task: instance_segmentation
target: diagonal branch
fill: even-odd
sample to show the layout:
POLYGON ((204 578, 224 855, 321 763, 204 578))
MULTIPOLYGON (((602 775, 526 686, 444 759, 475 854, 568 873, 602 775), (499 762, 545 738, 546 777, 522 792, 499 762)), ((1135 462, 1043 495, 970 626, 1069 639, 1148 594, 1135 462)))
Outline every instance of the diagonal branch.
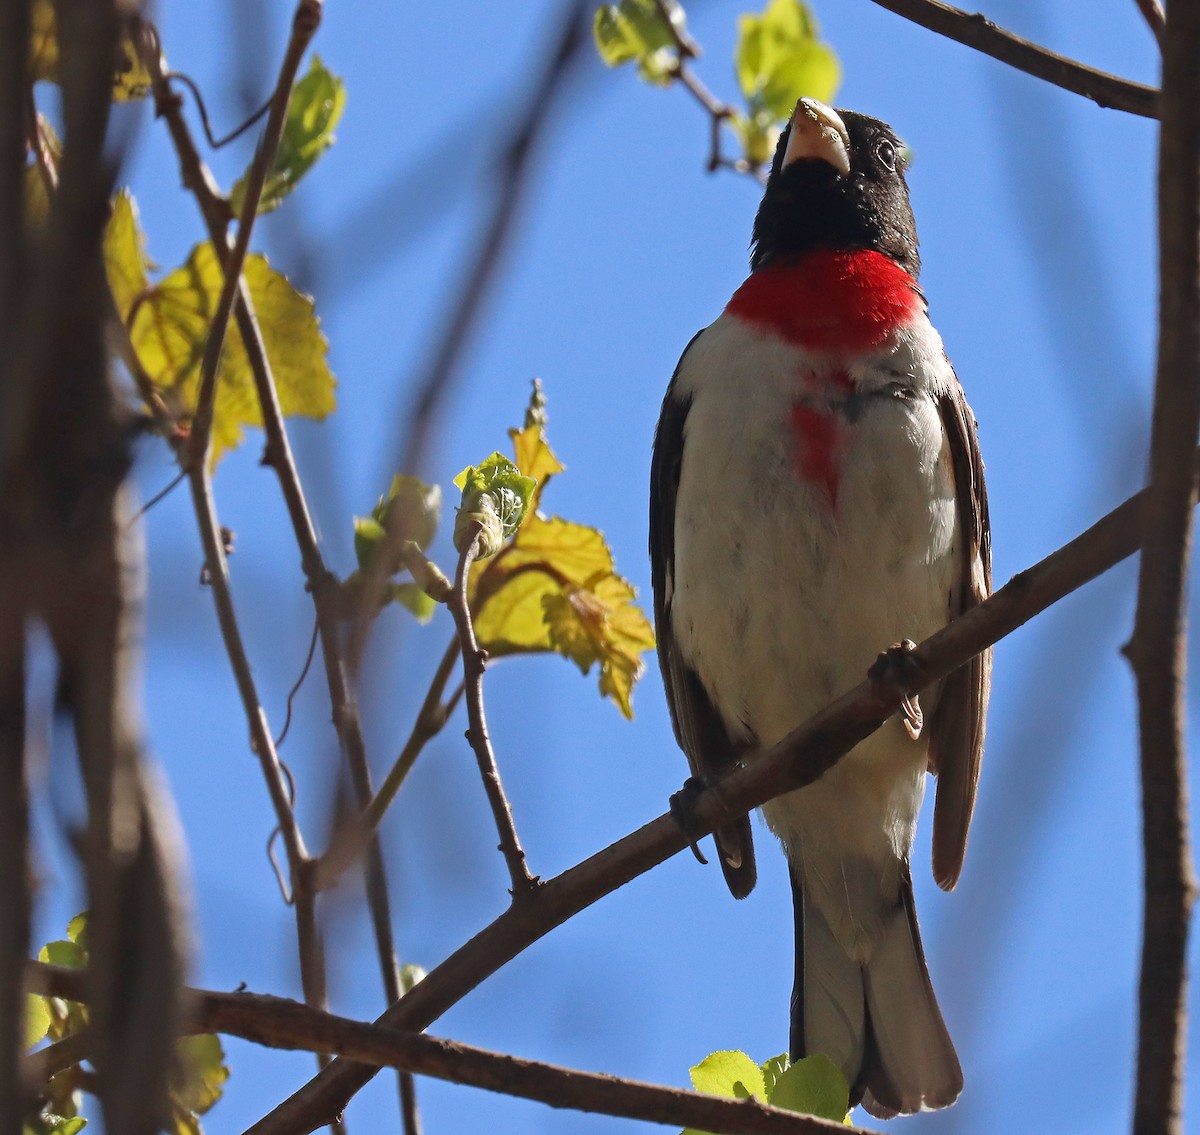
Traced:
MULTIPOLYGON (((749 1135, 861 1135, 860 1129, 764 1105, 760 1101, 727 1099, 609 1075, 596 1074, 511 1056, 456 1042, 332 1015, 288 999, 258 994, 189 990, 192 1012, 188 1032, 219 1032, 277 1048, 330 1053, 560 1107, 671 1125, 749 1135)), ((84 972, 30 961, 24 975, 30 990, 74 1000, 87 997, 84 972)), ((44 1066, 57 1045, 29 1057, 30 1064, 44 1066)), ((61 1058, 79 1054, 77 1044, 61 1058)))
POLYGON ((1157 117, 1159 92, 1155 89, 1090 67, 1009 32, 978 13, 969 13, 938 0, 874 0, 877 4, 911 21, 1063 89, 1090 99, 1102 107, 1117 109, 1145 117, 1157 117))
POLYGON ((1200 68, 1200 3, 1179 1, 1170 5, 1165 43, 1158 188, 1160 301, 1158 362, 1150 447, 1150 477, 1143 530, 1145 534, 1133 635, 1126 649, 1136 678, 1138 697, 1145 868, 1145 899, 1139 1004, 1139 1029, 1134 1131, 1174 1133, 1182 1130, 1188 927, 1197 890, 1189 836, 1186 735, 1186 588, 1192 537, 1191 479, 1192 453, 1200 428, 1200 68))
MULTIPOLYGON (((688 839, 667 813, 539 887, 524 903, 513 906, 432 971, 377 1022, 386 1026, 422 1029, 525 948, 586 907, 688 846, 688 839)), ((1142 538, 1146 492, 1131 498, 1075 539, 1013 579, 990 598, 923 642, 912 655, 921 680, 911 693, 937 681, 1056 602, 1138 550, 1142 538)), ((816 781, 847 751, 870 734, 899 709, 900 695, 865 681, 802 725, 752 765, 738 770, 696 798, 696 838, 783 793, 816 781)), ((314 1130, 341 1112, 352 1096, 373 1076, 376 1069, 339 1059, 248 1130, 248 1135, 293 1135, 314 1130)))

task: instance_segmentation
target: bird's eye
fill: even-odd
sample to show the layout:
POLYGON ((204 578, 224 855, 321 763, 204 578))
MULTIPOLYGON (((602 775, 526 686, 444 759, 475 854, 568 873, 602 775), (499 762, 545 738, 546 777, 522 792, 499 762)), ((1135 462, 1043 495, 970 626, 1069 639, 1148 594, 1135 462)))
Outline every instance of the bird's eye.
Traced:
POLYGON ((894 145, 889 139, 885 138, 879 141, 876 146, 876 154, 880 161, 890 170, 894 170, 896 162, 896 150, 894 145))

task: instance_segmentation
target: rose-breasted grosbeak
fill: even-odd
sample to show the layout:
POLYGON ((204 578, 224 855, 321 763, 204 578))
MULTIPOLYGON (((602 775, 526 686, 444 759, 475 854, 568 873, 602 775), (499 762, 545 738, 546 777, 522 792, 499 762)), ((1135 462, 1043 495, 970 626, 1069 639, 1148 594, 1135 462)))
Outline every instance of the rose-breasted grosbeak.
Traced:
MULTIPOLYGON (((652 471, 650 540, 660 660, 677 738, 697 778, 711 779, 759 753, 861 680, 880 650, 901 639, 922 640, 990 591, 990 543, 986 499, 975 423, 917 284, 919 258, 899 139, 884 122, 804 99, 781 137, 754 228, 751 273, 716 320, 689 343, 668 389, 657 431, 652 471)), ((928 769, 939 776, 933 839, 933 876, 948 890, 959 878, 978 781, 991 661, 983 654, 926 693, 924 729, 917 711, 894 717, 814 784, 773 800, 762 812, 788 854, 796 909, 796 979, 791 1010, 791 1056, 825 1053, 844 1071, 856 1101, 878 1116, 947 1106, 961 1092, 962 1073, 930 984, 915 917, 909 859, 928 769)), ((735 898, 749 894, 757 878, 748 816, 715 833, 722 869, 735 898)))

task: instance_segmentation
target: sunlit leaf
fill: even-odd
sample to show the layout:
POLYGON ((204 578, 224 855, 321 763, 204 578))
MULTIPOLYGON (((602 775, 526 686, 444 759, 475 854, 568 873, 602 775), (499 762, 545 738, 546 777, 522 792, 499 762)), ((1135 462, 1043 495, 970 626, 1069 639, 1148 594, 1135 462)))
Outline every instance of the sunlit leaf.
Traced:
POLYGON ((504 541, 515 533, 529 513, 536 482, 523 474, 514 463, 497 451, 477 466, 468 466, 453 481, 463 494, 457 511, 454 534, 455 546, 462 552, 478 530, 480 542, 479 559, 494 555, 504 541))
POLYGON ((220 1098, 230 1074, 219 1039, 215 1034, 202 1034, 181 1038, 177 1043, 177 1070, 171 1086, 171 1101, 174 1135, 200 1135, 199 1116, 205 1115, 220 1098))
MULTIPOLYGON (((492 655, 555 651, 575 662, 585 674, 598 665, 601 696, 611 698, 625 716, 632 717, 631 689, 644 670, 640 655, 654 646, 653 628, 634 602, 636 590, 616 573, 611 551, 598 529, 559 518, 546 518, 532 507, 519 530, 493 558, 474 565, 468 587, 477 640, 492 655)), ((547 443, 545 398, 539 383, 535 382, 523 428, 510 430, 518 471, 535 484, 534 503, 539 502, 547 482, 564 468, 547 443)))
MULTIPOLYGON (((341 119, 345 103, 345 88, 342 80, 327 70, 318 56, 314 54, 307 74, 296 83, 291 94, 282 135, 273 163, 264 183, 258 213, 270 212, 278 206, 335 140, 333 132, 341 119)), ((235 183, 230 196, 232 208, 240 217, 244 203, 246 174, 235 183)))
MULTIPOLYGON (((765 1090, 762 1071, 758 1065, 744 1053, 739 1051, 720 1051, 711 1054, 689 1070, 695 1091, 728 1098, 743 1099, 751 1097, 765 1099, 765 1090)), ((681 1135, 710 1135, 712 1134, 688 1127, 681 1135)))
POLYGON ((768 1092, 767 1099, 770 1104, 793 1111, 802 1112, 838 1122, 845 1120, 849 1109, 849 1087, 844 1075, 829 1057, 823 1054, 814 1054, 792 1064, 778 1076, 772 1090, 768 1092))
POLYGON ((391 585, 390 592, 391 599, 407 609, 420 623, 427 623, 433 616, 439 604, 431 597, 415 582, 402 582, 391 585))
POLYGON ((140 226, 136 202, 127 189, 121 189, 113 199, 110 216, 104 232, 103 251, 106 274, 121 320, 127 320, 134 303, 150 289, 150 273, 155 267, 147 255, 145 235, 140 226))
POLYGON ((50 1009, 45 998, 35 994, 28 994, 26 999, 25 1042, 26 1047, 32 1047, 45 1038, 51 1026, 52 1020, 50 1009))
MULTIPOLYGON (((46 963, 76 969, 85 969, 88 962, 86 926, 88 913, 82 912, 71 919, 68 925, 68 939, 51 941, 41 948, 38 955, 39 960, 46 963)), ((86 1005, 55 997, 44 998, 45 1007, 50 1017, 47 1034, 51 1040, 57 1040, 80 1031, 88 1024, 89 1012, 86 1005)))
POLYGON ((739 84, 752 112, 763 108, 777 120, 789 118, 799 97, 811 97, 827 103, 831 102, 841 81, 841 65, 834 51, 819 38, 819 27, 811 9, 801 0, 769 0, 761 15, 745 14, 739 18, 739 38, 735 53, 735 65, 739 84))
MULTIPOLYGON (((32 11, 31 67, 34 80, 59 81, 60 57, 55 9, 52 0, 34 0, 32 11)), ((149 73, 141 62, 127 29, 121 33, 114 64, 112 93, 114 101, 128 101, 144 98, 149 92, 151 84, 149 73)))
POLYGON ((671 22, 665 21, 656 0, 621 0, 616 4, 604 4, 596 12, 593 29, 596 46, 602 60, 608 67, 616 67, 631 61, 637 63, 640 77, 659 86, 670 82, 676 67, 676 41, 672 26, 681 34, 685 29, 686 19, 682 6, 675 0, 667 0, 666 6, 671 22))
POLYGON ((67 1117, 48 1111, 44 1111, 35 1117, 25 1122, 24 1129, 24 1135, 77 1135, 87 1124, 87 1120, 80 1116, 73 1116, 67 1117))
MULTIPOLYGON (((196 246, 185 265, 169 274, 147 292, 134 315, 131 332, 134 347, 147 373, 179 415, 195 413, 201 358, 224 278, 212 246, 206 242, 196 246)), ((322 419, 334 409, 335 380, 325 359, 328 345, 315 314, 312 299, 300 293, 260 255, 250 255, 243 268, 275 379, 282 414, 322 419)), ((235 321, 231 320, 218 372, 213 429, 213 462, 243 440, 243 426, 262 426, 262 414, 249 362, 235 321)))

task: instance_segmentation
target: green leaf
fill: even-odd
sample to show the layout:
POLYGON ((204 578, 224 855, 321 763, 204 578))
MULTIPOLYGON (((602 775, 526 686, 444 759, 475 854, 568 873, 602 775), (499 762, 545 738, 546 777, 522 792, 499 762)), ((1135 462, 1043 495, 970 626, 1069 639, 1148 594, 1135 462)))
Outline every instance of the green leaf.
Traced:
POLYGON ((478 466, 468 466, 455 478, 454 483, 462 492, 462 499, 456 518, 454 537, 456 546, 461 553, 472 536, 476 524, 482 526, 479 559, 496 554, 503 542, 515 533, 529 512, 537 482, 532 477, 524 476, 513 462, 497 451, 478 466))
MULTIPOLYGON (((280 142, 271 168, 265 180, 258 211, 261 215, 277 208, 319 158, 336 141, 333 133, 341 118, 345 103, 345 89, 342 80, 327 70, 318 56, 314 54, 307 74, 294 85, 280 142)), ((240 216, 244 205, 247 173, 236 182, 230 196, 230 203, 236 215, 240 216)))
POLYGON ((779 1079, 790 1065, 790 1058, 786 1052, 764 1062, 760 1067, 763 1075, 766 1098, 770 1098, 779 1079))
POLYGON ((428 484, 413 476, 396 474, 388 491, 377 503, 371 514, 372 518, 382 525, 390 513, 400 542, 412 540, 423 550, 433 541, 440 519, 442 495, 440 486, 428 484))
POLYGON ((88 948, 87 939, 88 911, 83 911, 72 918, 68 923, 67 932, 68 939, 76 944, 86 953, 88 948))
POLYGON ((400 970, 400 980, 402 993, 407 993, 427 975, 423 967, 410 963, 405 963, 400 970))
POLYGON ((150 272, 154 267, 146 252, 146 238, 140 226, 136 202, 127 189, 121 189, 113 199, 103 241, 103 253, 106 272, 119 317, 126 321, 135 303, 150 287, 150 272))
POLYGON ((46 999, 36 994, 28 994, 25 1024, 25 1041, 26 1047, 33 1047, 46 1037, 52 1022, 52 1016, 46 999))
POLYGON ((200 1135, 199 1116, 204 1115, 222 1096, 225 1083, 230 1075, 219 1039, 214 1033, 181 1038, 177 1043, 178 1069, 171 1087, 172 1132, 176 1135, 200 1135))
MULTIPOLYGON (((60 59, 56 14, 52 0, 34 0, 31 13, 31 43, 30 64, 32 79, 59 83, 60 59)), ((126 27, 122 32, 118 41, 113 72, 112 98, 115 102, 143 99, 150 91, 151 81, 149 74, 142 63, 126 27)))
MULTIPOLYGON (((182 417, 195 412, 201 357, 223 283, 223 273, 211 243, 197 244, 186 263, 152 287, 137 308, 131 327, 132 342, 144 368, 176 413, 182 417)), ((258 318, 267 356, 273 371, 282 414, 322 419, 334 410, 336 381, 325 360, 328 347, 310 298, 301 294, 260 255, 249 255, 245 263, 244 274, 258 318)), ((243 440, 243 426, 262 426, 262 413, 246 351, 235 322, 231 320, 219 367, 213 428, 213 462, 243 440)))
POLYGON ((439 604, 414 582, 401 582, 391 586, 391 598, 411 612, 420 623, 427 623, 433 616, 439 604))
POLYGON ((769 0, 761 15, 745 14, 739 18, 739 38, 735 53, 735 67, 740 87, 753 116, 757 110, 765 110, 777 120, 789 118, 799 97, 811 97, 827 103, 831 102, 841 81, 841 65, 834 51, 819 38, 819 28, 815 17, 803 0, 769 0))
POLYGON ((686 29, 686 18, 682 6, 675 0, 666 0, 670 23, 664 20, 656 0, 621 0, 616 4, 603 4, 596 12, 593 28, 595 43, 602 61, 609 67, 616 67, 631 61, 636 62, 642 79, 656 85, 666 85, 674 78, 677 61, 677 47, 672 25, 680 34, 686 29))
POLYGON ((849 1086, 841 1071, 827 1055, 815 1054, 797 1061, 779 1075, 772 1091, 767 1093, 767 1101, 774 1106, 839 1122, 844 1120, 849 1110, 849 1086))
MULTIPOLYGON (((749 1056, 739 1051, 719 1051, 711 1054, 689 1070, 695 1091, 728 1098, 742 1099, 752 1097, 765 1100, 765 1089, 762 1070, 749 1056)), ((711 1135, 689 1127, 681 1135, 711 1135)))
POLYGON ((765 1100, 765 1087, 762 1069, 744 1051, 716 1051, 689 1070, 695 1091, 733 1098, 747 1098, 751 1096, 765 1100))
POLYGON ((74 968, 85 968, 87 964, 87 952, 78 943, 70 941, 58 940, 46 944, 39 952, 39 960, 50 964, 74 968))
POLYGON ((49 1111, 44 1111, 24 1124, 24 1135, 77 1135, 87 1124, 87 1120, 80 1116, 65 1117, 49 1111))
POLYGON ((357 517, 353 517, 355 555, 361 570, 365 570, 372 560, 376 549, 382 545, 386 535, 383 525, 373 517, 357 517))

